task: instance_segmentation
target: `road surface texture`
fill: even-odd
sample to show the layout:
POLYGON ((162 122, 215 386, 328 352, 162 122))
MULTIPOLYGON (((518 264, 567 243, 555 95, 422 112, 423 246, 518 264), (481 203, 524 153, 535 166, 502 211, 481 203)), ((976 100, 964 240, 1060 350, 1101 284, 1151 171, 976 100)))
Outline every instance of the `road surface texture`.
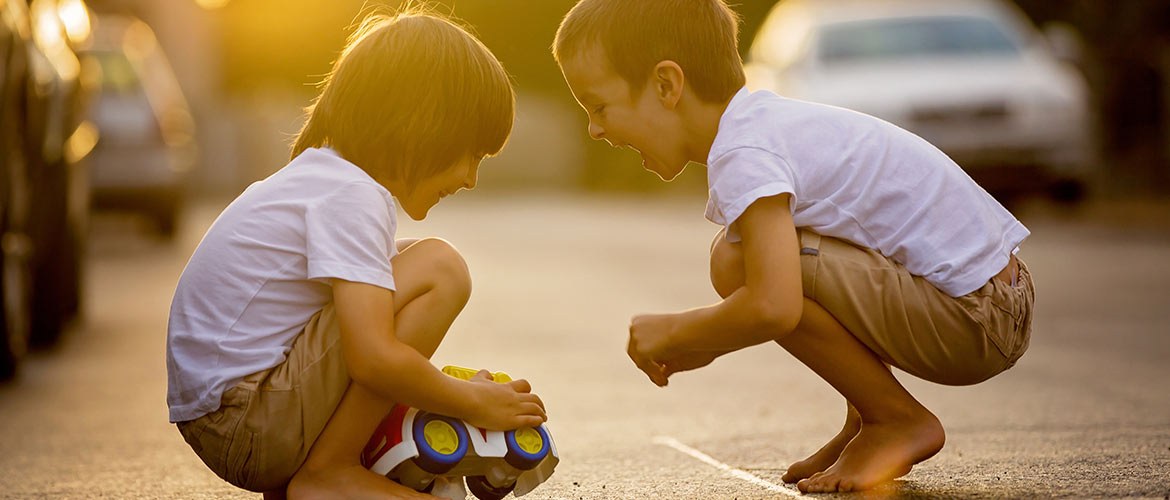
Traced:
MULTIPOLYGON (((705 305, 717 299, 707 280, 707 248, 717 228, 702 219, 703 199, 559 195, 492 197, 471 193, 442 204, 421 224, 400 216, 400 236, 441 236, 460 247, 471 267, 475 288, 469 304, 435 357, 435 363, 499 369, 530 380, 546 403, 562 461, 555 475, 528 498, 588 499, 663 498, 785 498, 799 493, 779 480, 787 464, 809 455, 840 428, 844 401, 813 374, 772 343, 732 354, 699 372, 678 374, 664 390, 653 386, 624 355, 629 317, 705 305)), ((1113 497, 1168 498, 1170 489, 1170 204, 1097 204, 1075 211, 1036 202, 1019 212, 1034 233, 1020 253, 1034 272, 1038 296, 1031 349, 1013 369, 976 387, 943 387, 898 374, 911 391, 939 415, 948 431, 945 449, 900 480, 855 497, 964 497, 968 498, 1113 497)), ((207 470, 166 420, 164 345, 168 305, 184 263, 223 203, 208 202, 189 211, 177 242, 165 243, 145 234, 133 218, 103 215, 94 219, 87 273, 85 317, 55 350, 31 357, 16 382, 0 386, 0 498, 260 498, 224 483, 207 470)))

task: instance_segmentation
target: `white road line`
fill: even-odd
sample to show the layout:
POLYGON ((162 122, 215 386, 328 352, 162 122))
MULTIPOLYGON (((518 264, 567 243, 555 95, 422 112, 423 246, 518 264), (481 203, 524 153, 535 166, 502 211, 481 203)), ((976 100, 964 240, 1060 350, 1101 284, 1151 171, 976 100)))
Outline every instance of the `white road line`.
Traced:
POLYGON ((794 497, 801 497, 800 493, 770 482, 743 470, 729 466, 696 449, 692 448, 669 436, 659 436, 654 438, 653 443, 670 447, 716 468, 724 471, 735 477, 762 487, 771 491, 794 497))

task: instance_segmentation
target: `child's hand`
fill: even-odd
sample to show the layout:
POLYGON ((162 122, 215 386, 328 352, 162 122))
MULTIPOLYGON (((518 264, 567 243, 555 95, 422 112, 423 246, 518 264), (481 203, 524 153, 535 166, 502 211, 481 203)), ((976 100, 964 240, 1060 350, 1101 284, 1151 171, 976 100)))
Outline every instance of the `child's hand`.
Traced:
POLYGON ((692 370, 704 367, 708 365, 715 359, 725 353, 721 351, 691 351, 667 360, 662 364, 664 377, 669 377, 674 374, 679 372, 692 370))
POLYGON ((474 385, 473 399, 470 413, 464 417, 468 423, 484 429, 504 431, 525 427, 535 427, 547 420, 543 403, 537 395, 532 393, 530 384, 524 378, 505 383, 493 382, 491 373, 486 370, 481 370, 468 381, 474 385))
POLYGON ((661 387, 666 386, 668 382, 668 374, 664 368, 663 361, 671 357, 669 350, 671 343, 670 335, 673 327, 671 317, 667 315, 640 315, 632 318, 629 330, 629 338, 627 351, 629 356, 636 366, 648 376, 652 382, 661 387))

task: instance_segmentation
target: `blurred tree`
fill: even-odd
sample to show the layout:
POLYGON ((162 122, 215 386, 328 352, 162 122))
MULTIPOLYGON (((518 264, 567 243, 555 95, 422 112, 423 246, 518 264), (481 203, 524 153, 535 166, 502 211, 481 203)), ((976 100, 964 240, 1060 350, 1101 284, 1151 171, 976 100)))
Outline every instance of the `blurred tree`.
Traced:
POLYGON ((350 31, 349 27, 356 22, 363 2, 348 0, 332 2, 321 2, 317 0, 239 0, 231 2, 216 12, 222 17, 223 40, 222 51, 224 89, 231 93, 242 93, 274 87, 287 87, 307 94, 314 90, 309 84, 316 83, 329 71, 331 63, 340 51, 350 31))
POLYGON ((1139 187, 1164 192, 1170 189, 1170 107, 1167 94, 1170 90, 1170 3, 1163 0, 1128 0, 1121 2, 1104 2, 1097 0, 1080 0, 1057 2, 1046 0, 1014 0, 1039 26, 1054 21, 1067 23, 1075 28, 1083 39, 1079 64, 1089 81, 1100 126, 1104 160, 1114 182, 1122 183, 1118 187, 1127 192, 1139 187))

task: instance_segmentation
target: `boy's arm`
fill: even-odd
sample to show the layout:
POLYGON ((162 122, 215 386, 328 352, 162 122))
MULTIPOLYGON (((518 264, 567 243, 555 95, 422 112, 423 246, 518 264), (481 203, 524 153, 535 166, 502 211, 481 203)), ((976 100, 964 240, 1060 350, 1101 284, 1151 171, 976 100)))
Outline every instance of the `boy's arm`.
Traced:
POLYGON ((779 338, 794 329, 800 320, 803 306, 798 238, 789 207, 790 194, 783 194, 756 200, 735 223, 742 238, 745 284, 718 304, 674 314, 636 316, 631 323, 629 353, 634 362, 658 385, 666 385, 666 378, 672 373, 705 365, 719 355, 779 338))
POLYGON ((413 348, 396 338, 394 320, 394 292, 377 286, 342 280, 333 280, 334 305, 340 327, 343 352, 352 380, 391 401, 441 414, 462 418, 473 425, 489 429, 502 430, 536 426, 544 421, 544 411, 538 397, 530 392, 531 388, 523 379, 501 385, 479 376, 467 382, 445 375, 433 366, 428 359, 413 348))

